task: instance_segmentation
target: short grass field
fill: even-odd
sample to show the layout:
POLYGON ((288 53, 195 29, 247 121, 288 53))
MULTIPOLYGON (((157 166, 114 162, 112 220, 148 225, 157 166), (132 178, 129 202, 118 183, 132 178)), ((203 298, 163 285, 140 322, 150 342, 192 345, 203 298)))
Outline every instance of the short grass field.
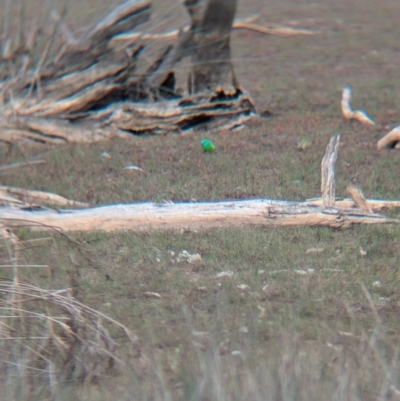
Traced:
MULTIPOLYGON (((73 380, 60 386, 60 392, 47 399, 46 389, 18 398, 16 388, 24 383, 25 377, 5 377, 1 385, 10 400, 191 400, 195 401, 400 400, 400 225, 357 226, 344 230, 317 227, 224 229, 201 231, 132 233, 70 233, 66 236, 52 232, 40 235, 23 228, 16 233, 22 241, 48 237, 42 241, 29 242, 23 255, 25 263, 51 266, 52 278, 39 268, 24 269, 23 279, 41 286, 57 288, 72 287, 78 300, 124 324, 138 336, 134 347, 120 339, 122 364, 97 376, 92 382, 73 380), (192 264, 178 256, 183 251, 202 256, 192 264)), ((331 134, 342 134, 337 167, 337 196, 346 196, 346 186, 356 178, 368 198, 400 199, 400 153, 395 150, 377 151, 376 142, 400 121, 400 2, 393 0, 283 1, 239 0, 238 18, 260 13, 260 20, 320 31, 314 36, 279 37, 238 30, 232 34, 233 59, 238 81, 252 96, 258 111, 270 110, 272 118, 254 118, 241 130, 199 134, 137 137, 94 144, 53 146, 36 144, 0 145, 1 166, 38 157, 47 163, 0 171, 0 184, 51 192, 94 205, 120 203, 263 198, 299 200, 320 196, 320 164, 331 134), (373 127, 343 120, 339 109, 342 87, 352 86, 352 105, 369 113, 378 123, 373 127), (203 153, 199 142, 205 135, 217 145, 215 153, 203 153), (125 165, 137 164, 145 171, 123 170, 125 165)), ((69 1, 69 24, 76 29, 93 21, 112 5, 108 1, 69 1)), ((179 1, 171 0, 155 4, 154 29, 159 31, 188 22, 179 1)), ((51 6, 50 2, 35 0, 36 8, 29 14, 32 19, 51 6)), ((0 268, 0 276, 7 279, 11 269, 0 268)), ((9 263, 3 251, 0 264, 9 263)), ((51 7, 58 7, 67 2, 57 1, 51 7)), ((383 211, 396 218, 396 211, 383 211)))

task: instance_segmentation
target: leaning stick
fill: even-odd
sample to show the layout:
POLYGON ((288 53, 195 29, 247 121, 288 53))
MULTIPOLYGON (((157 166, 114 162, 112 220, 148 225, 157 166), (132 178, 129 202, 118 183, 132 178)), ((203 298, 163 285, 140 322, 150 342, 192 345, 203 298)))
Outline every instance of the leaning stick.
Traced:
POLYGON ((367 200, 366 200, 362 191, 360 187, 350 184, 346 189, 348 193, 351 197, 354 202, 354 203, 358 209, 366 211, 370 213, 374 212, 373 211, 371 206, 367 200))
POLYGON ((31 160, 33 161, 20 162, 14 163, 7 165, 0 166, 0 172, 11 169, 21 167, 27 166, 31 166, 37 164, 44 164, 47 162, 44 160, 31 160))

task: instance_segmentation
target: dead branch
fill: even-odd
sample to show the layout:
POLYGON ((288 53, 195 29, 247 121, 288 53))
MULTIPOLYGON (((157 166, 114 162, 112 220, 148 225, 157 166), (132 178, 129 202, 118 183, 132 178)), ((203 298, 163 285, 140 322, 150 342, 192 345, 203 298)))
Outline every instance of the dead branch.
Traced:
POLYGON ((336 136, 332 136, 328 145, 327 146, 325 155, 322 160, 321 167, 321 190, 323 202, 324 207, 335 207, 335 168, 339 146, 340 140, 340 135, 336 136))
MULTIPOLYGON (((400 208, 400 200, 388 200, 372 199, 368 199, 367 202, 372 211, 378 212, 384 209, 396 209, 400 208)), ((352 208, 357 207, 353 199, 349 198, 336 198, 335 203, 336 208, 352 208)), ((322 206, 323 202, 322 198, 312 198, 307 200, 305 203, 309 206, 322 206)))
MULTIPOLYGON (((233 23, 232 30, 247 30, 270 35, 283 36, 306 35, 314 35, 320 33, 316 31, 291 27, 277 24, 269 23, 265 25, 261 25, 250 23, 258 16, 241 19, 236 19, 233 23)), ((111 46, 115 46, 118 42, 123 41, 146 40, 173 39, 178 38, 180 33, 187 33, 191 27, 187 25, 180 29, 173 29, 166 32, 156 33, 133 32, 114 36, 111 46)))
POLYGON ((31 160, 33 161, 20 162, 14 163, 7 165, 0 166, 0 172, 16 168, 22 167, 35 165, 40 164, 44 164, 47 162, 44 160, 31 160))
POLYGON ((400 143, 400 126, 398 126, 394 128, 387 134, 377 142, 377 150, 381 150, 385 148, 395 148, 398 143, 399 141, 400 143))
POLYGON ((351 93, 351 89, 352 88, 348 87, 343 88, 341 104, 341 108, 343 117, 348 120, 356 120, 364 124, 371 125, 375 125, 375 121, 370 117, 362 110, 357 110, 353 111, 350 105, 351 93))
POLYGON ((320 32, 318 32, 306 29, 295 28, 281 25, 277 24, 269 23, 266 26, 262 26, 245 22, 241 22, 239 21, 233 24, 233 29, 241 30, 248 30, 270 35, 283 36, 306 35, 314 35, 320 32))
MULTIPOLYGON (((21 203, 21 201, 17 200, 13 197, 5 199, 1 195, 2 194, 6 194, 15 196, 32 205, 44 204, 48 204, 64 206, 69 207, 87 207, 89 204, 66 199, 66 198, 55 194, 39 191, 27 190, 25 189, 6 186, 0 186, 0 205, 1 205, 2 201, 15 202, 21 203)), ((27 207, 26 203, 23 204, 27 207)))
POLYGON ((354 202, 354 203, 358 209, 372 213, 373 211, 369 203, 365 198, 363 193, 360 187, 352 184, 350 184, 346 189, 348 193, 351 197, 354 202))

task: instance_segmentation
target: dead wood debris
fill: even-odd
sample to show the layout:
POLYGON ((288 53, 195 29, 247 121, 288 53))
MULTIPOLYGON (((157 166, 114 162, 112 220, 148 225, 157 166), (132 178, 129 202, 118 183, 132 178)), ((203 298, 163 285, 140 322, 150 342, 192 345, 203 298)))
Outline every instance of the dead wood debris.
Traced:
POLYGON ((231 201, 156 204, 152 202, 123 205, 103 206, 79 210, 66 210, 61 213, 48 210, 38 212, 5 207, 0 210, 0 224, 12 229, 28 222, 33 229, 44 230, 56 228, 63 231, 101 231, 130 230, 140 231, 161 230, 192 230, 225 227, 241 227, 245 225, 258 226, 288 226, 309 225, 328 226, 334 228, 344 228, 356 224, 371 224, 400 223, 398 219, 393 219, 372 212, 385 207, 400 207, 400 201, 366 201, 359 188, 349 188, 353 201, 346 200, 336 201, 335 194, 335 163, 337 158, 340 136, 333 136, 328 144, 326 153, 321 164, 321 190, 324 198, 299 202, 277 201, 266 199, 231 201))
POLYGON ((249 95, 239 85, 235 77, 230 56, 230 34, 236 10, 236 1, 206 0, 184 1, 192 22, 187 31, 181 30, 174 44, 157 43, 155 38, 148 47, 143 37, 115 44, 115 38, 122 37, 142 23, 148 21, 151 13, 151 2, 147 0, 127 0, 115 8, 96 24, 79 36, 68 29, 63 16, 53 13, 53 26, 48 29, 46 40, 40 42, 34 28, 26 42, 16 47, 11 45, 8 37, 3 39, 3 56, 1 62, 14 66, 7 69, 8 73, 0 83, 0 140, 11 143, 23 139, 49 143, 80 142, 91 142, 118 137, 128 137, 132 135, 178 133, 201 129, 229 128, 239 125, 257 113, 249 95), (190 58, 192 67, 187 82, 187 88, 176 88, 177 74, 183 73, 174 69, 176 63, 184 58, 190 58), (37 62, 32 61, 34 49, 43 49, 37 62), (221 18, 213 18, 216 12, 221 18))
POLYGON ((59 195, 41 191, 30 190, 6 186, 0 186, 0 207, 5 205, 8 206, 15 206, 21 209, 26 209, 37 208, 39 205, 44 204, 57 205, 67 207, 87 207, 88 203, 78 202, 73 200, 69 200, 59 195))
POLYGON ((322 160, 321 165, 321 189, 323 204, 324 207, 335 207, 335 168, 337 157, 340 141, 340 135, 331 137, 329 144, 327 145, 326 152, 322 160))
MULTIPOLYGON (((367 199, 368 206, 370 207, 373 212, 378 212, 384 209, 400 209, 400 201, 398 200, 371 199, 367 199)), ((349 209, 357 207, 355 201, 351 198, 335 198, 335 206, 339 208, 349 209)), ((311 198, 307 199, 305 203, 310 206, 323 206, 323 198, 311 198)))
MULTIPOLYGON (((350 87, 344 87, 342 93, 341 108, 343 117, 348 120, 356 120, 364 124, 371 125, 376 125, 375 121, 362 110, 352 110, 350 103, 351 95, 351 91, 350 87)), ((400 126, 396 126, 388 133, 378 141, 376 146, 378 150, 387 149, 400 149, 400 126)))
POLYGON ((353 111, 350 105, 351 93, 351 88, 346 86, 343 90, 342 94, 341 107, 342 113, 345 119, 350 120, 356 120, 364 124, 371 125, 375 125, 375 121, 370 117, 362 110, 357 110, 353 111))
POLYGON ((358 209, 366 211, 370 213, 374 212, 373 211, 371 206, 367 200, 365 198, 363 193, 361 189, 358 185, 349 184, 347 188, 346 189, 348 193, 351 197, 354 202, 354 203, 358 209))
MULTIPOLYGON (((232 30, 247 30, 269 35, 284 36, 307 35, 314 35, 320 33, 317 31, 307 29, 295 28, 278 24, 270 23, 262 25, 251 23, 258 18, 258 14, 244 19, 235 19, 232 26, 232 30)), ((166 32, 154 33, 134 32, 118 35, 113 38, 112 46, 116 45, 119 41, 131 41, 139 39, 145 40, 168 39, 174 39, 178 37, 181 32, 187 33, 190 27, 187 25, 179 29, 173 29, 166 32)))
POLYGON ((162 205, 151 203, 103 206, 99 207, 58 213, 50 210, 38 212, 15 209, 3 209, 0 216, 0 222, 10 228, 17 228, 28 223, 33 230, 44 230, 56 228, 63 231, 100 231, 111 232, 121 230, 130 230, 144 232, 156 230, 185 230, 189 231, 203 229, 251 226, 299 226, 303 225, 324 226, 335 228, 345 228, 355 224, 374 224, 399 223, 397 219, 391 219, 379 214, 366 212, 358 209, 332 207, 328 208, 311 205, 306 202, 296 202, 276 201, 264 199, 247 201, 229 201, 198 203, 174 203, 162 205))
POLYGON ((395 148, 397 149, 400 142, 400 126, 397 126, 394 128, 382 138, 377 142, 377 149, 380 150, 387 148, 395 148))

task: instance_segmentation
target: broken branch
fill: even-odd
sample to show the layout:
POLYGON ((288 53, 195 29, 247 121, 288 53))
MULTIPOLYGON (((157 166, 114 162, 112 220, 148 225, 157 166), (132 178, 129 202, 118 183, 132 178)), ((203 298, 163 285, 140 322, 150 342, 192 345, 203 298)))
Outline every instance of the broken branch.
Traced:
POLYGON ((340 135, 332 136, 328 145, 327 144, 326 152, 322 160, 321 167, 321 190, 323 203, 324 207, 335 207, 335 168, 337 157, 340 140, 340 135))
POLYGON ((350 184, 346 189, 348 193, 351 197, 353 199, 354 203, 358 209, 366 211, 370 213, 374 212, 373 211, 367 200, 365 198, 360 187, 350 184))
POLYGON ((350 120, 356 120, 364 124, 375 125, 375 121, 370 117, 362 110, 357 110, 353 111, 350 105, 351 93, 351 89, 352 88, 348 87, 343 88, 341 104, 342 113, 345 119, 350 120))
POLYGON ((378 141, 377 146, 377 150, 381 150, 385 148, 392 148, 396 147, 397 143, 400 142, 400 126, 394 127, 391 131, 378 141))
MULTIPOLYGON (((59 195, 54 194, 40 191, 28 190, 25 189, 6 186, 0 186, 0 193, 2 192, 11 195, 16 196, 22 199, 27 202, 38 203, 43 203, 63 206, 72 207, 86 207, 89 205, 86 203, 78 202, 73 200, 69 200, 59 195)), ((0 202, 2 200, 0 197, 0 202)))
MULTIPOLYGON (((254 17, 250 17, 245 19, 236 19, 233 23, 232 30, 247 30, 270 35, 283 36, 306 35, 313 35, 318 33, 318 32, 306 29, 295 28, 277 24, 269 23, 265 26, 251 23, 254 17)), ((118 35, 113 38, 113 42, 125 41, 131 41, 139 39, 146 40, 173 39, 177 38, 181 31, 184 33, 188 32, 190 27, 187 25, 180 29, 173 29, 166 32, 156 33, 151 33, 135 32, 118 35)))

